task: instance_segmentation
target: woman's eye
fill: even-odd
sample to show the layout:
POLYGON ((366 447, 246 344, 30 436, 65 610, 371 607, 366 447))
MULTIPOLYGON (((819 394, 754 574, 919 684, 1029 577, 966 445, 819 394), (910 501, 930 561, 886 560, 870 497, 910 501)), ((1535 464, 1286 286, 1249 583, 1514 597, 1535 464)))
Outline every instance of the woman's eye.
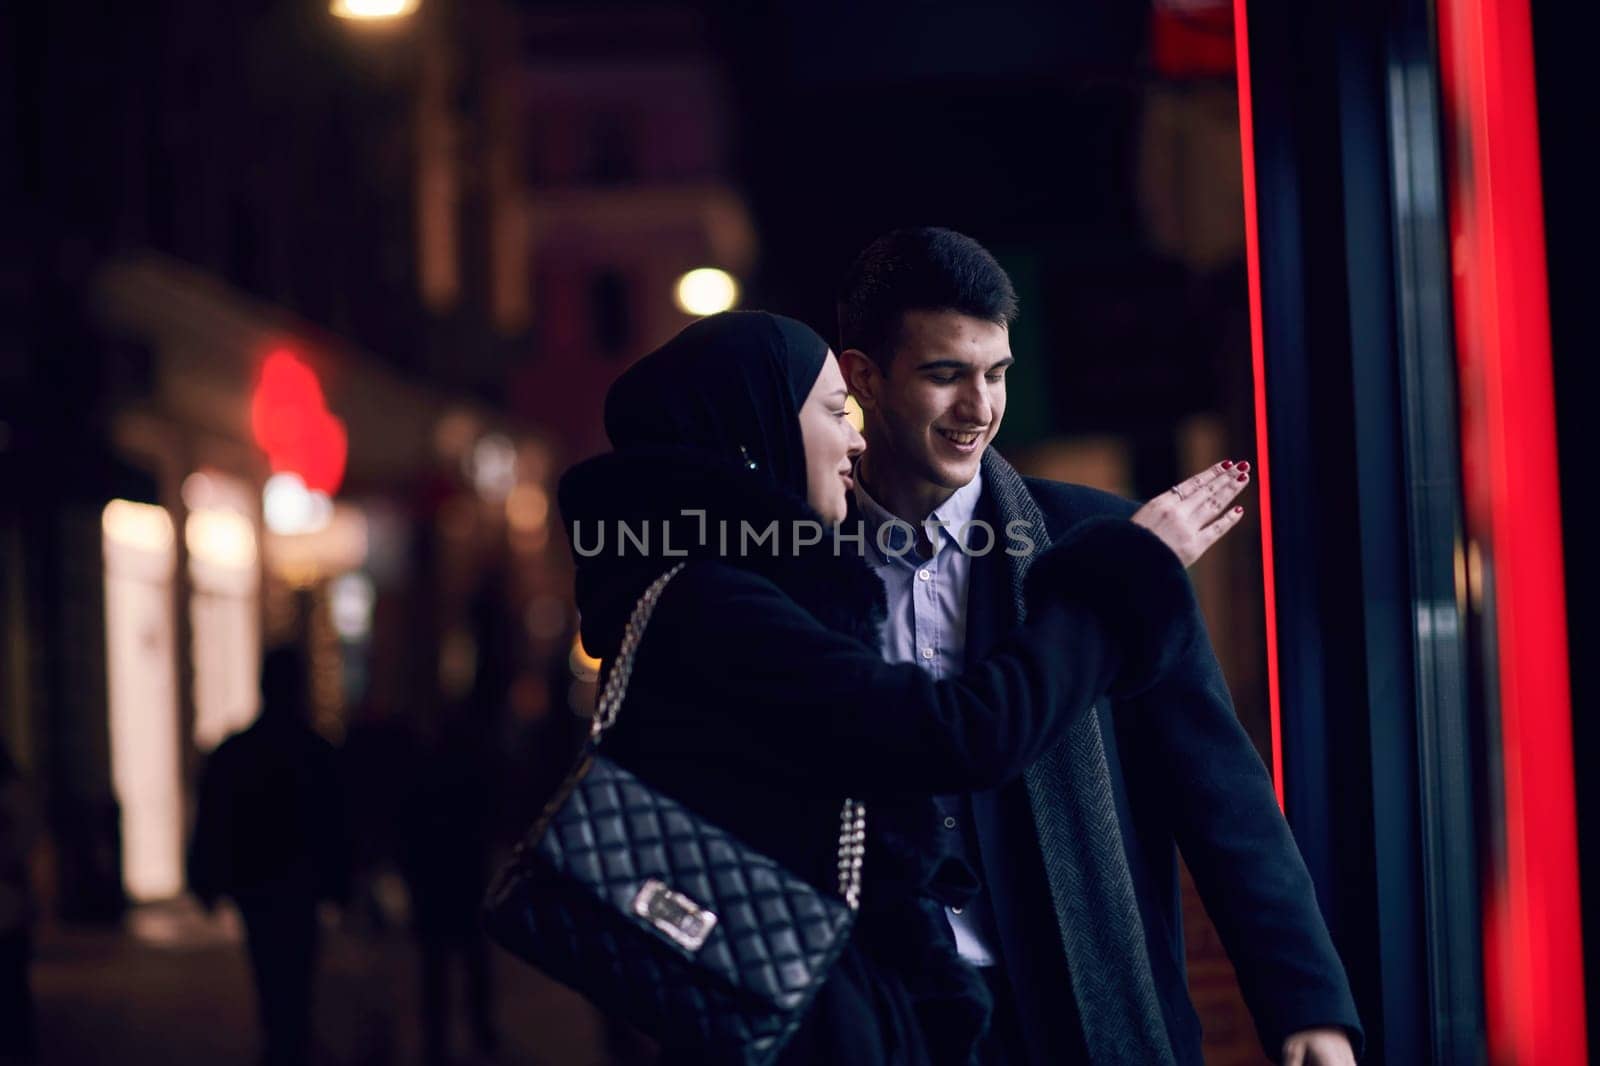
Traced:
POLYGON ((846 409, 841 409, 833 412, 834 417, 839 418, 843 418, 847 416, 848 412, 846 409))

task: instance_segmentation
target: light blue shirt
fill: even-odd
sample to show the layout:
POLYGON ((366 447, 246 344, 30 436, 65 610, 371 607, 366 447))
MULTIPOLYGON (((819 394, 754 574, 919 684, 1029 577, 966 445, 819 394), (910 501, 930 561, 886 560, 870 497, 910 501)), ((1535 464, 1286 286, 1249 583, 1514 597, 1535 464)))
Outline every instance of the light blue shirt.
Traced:
MULTIPOLYGON (((915 662, 937 681, 959 677, 964 671, 967 608, 971 559, 960 545, 969 544, 981 551, 989 538, 981 531, 969 538, 968 531, 982 493, 981 474, 953 494, 921 523, 933 551, 929 558, 920 558, 911 526, 879 506, 857 478, 855 496, 865 520, 868 548, 865 556, 885 585, 888 613, 883 635, 883 655, 891 662, 915 662)), ((972 908, 945 910, 961 956, 977 967, 995 966, 997 959, 983 911, 988 902, 981 898, 972 908)), ((967 832, 958 822, 970 805, 942 798, 939 804, 946 830, 967 832)))

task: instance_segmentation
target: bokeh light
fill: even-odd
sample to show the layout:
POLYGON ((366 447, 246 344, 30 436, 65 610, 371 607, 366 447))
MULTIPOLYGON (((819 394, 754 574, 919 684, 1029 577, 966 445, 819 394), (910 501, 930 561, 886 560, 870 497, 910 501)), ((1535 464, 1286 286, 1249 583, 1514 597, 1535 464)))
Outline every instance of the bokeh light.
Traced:
POLYGON ((675 292, 676 303, 681 310, 691 315, 708 316, 729 310, 736 305, 739 295, 739 285, 730 273, 716 268, 699 268, 688 272, 679 279, 675 292))

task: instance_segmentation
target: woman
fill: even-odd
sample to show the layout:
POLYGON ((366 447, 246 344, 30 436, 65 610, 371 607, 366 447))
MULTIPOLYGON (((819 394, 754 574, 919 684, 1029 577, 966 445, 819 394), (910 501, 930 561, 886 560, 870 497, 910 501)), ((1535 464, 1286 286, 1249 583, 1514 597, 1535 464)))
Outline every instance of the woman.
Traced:
MULTIPOLYGON (((943 851, 932 795, 993 787, 1018 774, 1104 692, 1149 685, 1196 634, 1151 620, 1191 616, 1168 606, 1191 596, 1180 562, 1157 537, 1123 520, 1087 522, 1033 561, 1029 574, 1029 624, 983 665, 957 680, 936 683, 914 665, 885 663, 877 650, 884 594, 857 541, 836 542, 822 527, 846 518, 852 463, 865 446, 846 417, 844 380, 823 339, 798 322, 762 313, 730 313, 700 321, 622 375, 606 399, 606 427, 616 451, 571 469, 559 489, 577 566, 577 595, 586 647, 609 660, 640 592, 667 567, 688 562, 662 594, 636 657, 628 695, 604 748, 611 758, 823 889, 834 890, 837 813, 845 796, 866 800, 870 814, 862 908, 855 934, 781 1061, 788 1063, 966 1063, 985 1022, 989 999, 980 979, 957 956, 941 908, 971 898, 972 874, 943 851)), ((668 1048, 667 1058, 695 1061, 694 1048, 668 1048)))

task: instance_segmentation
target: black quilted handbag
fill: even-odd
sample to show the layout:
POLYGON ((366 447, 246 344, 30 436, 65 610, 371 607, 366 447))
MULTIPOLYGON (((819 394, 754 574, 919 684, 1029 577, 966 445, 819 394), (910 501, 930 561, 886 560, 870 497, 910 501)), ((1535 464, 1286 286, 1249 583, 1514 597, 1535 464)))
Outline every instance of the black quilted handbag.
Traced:
POLYGON ((586 752, 499 874, 485 904, 485 924, 490 937, 551 977, 581 992, 602 1010, 622 1018, 672 1052, 691 1053, 695 1062, 751 1066, 771 1062, 798 1026, 815 994, 849 938, 858 905, 865 832, 865 806, 847 799, 841 812, 838 860, 839 896, 824 893, 595 752, 622 704, 638 644, 656 601, 681 564, 659 577, 639 599, 600 697, 586 752))

